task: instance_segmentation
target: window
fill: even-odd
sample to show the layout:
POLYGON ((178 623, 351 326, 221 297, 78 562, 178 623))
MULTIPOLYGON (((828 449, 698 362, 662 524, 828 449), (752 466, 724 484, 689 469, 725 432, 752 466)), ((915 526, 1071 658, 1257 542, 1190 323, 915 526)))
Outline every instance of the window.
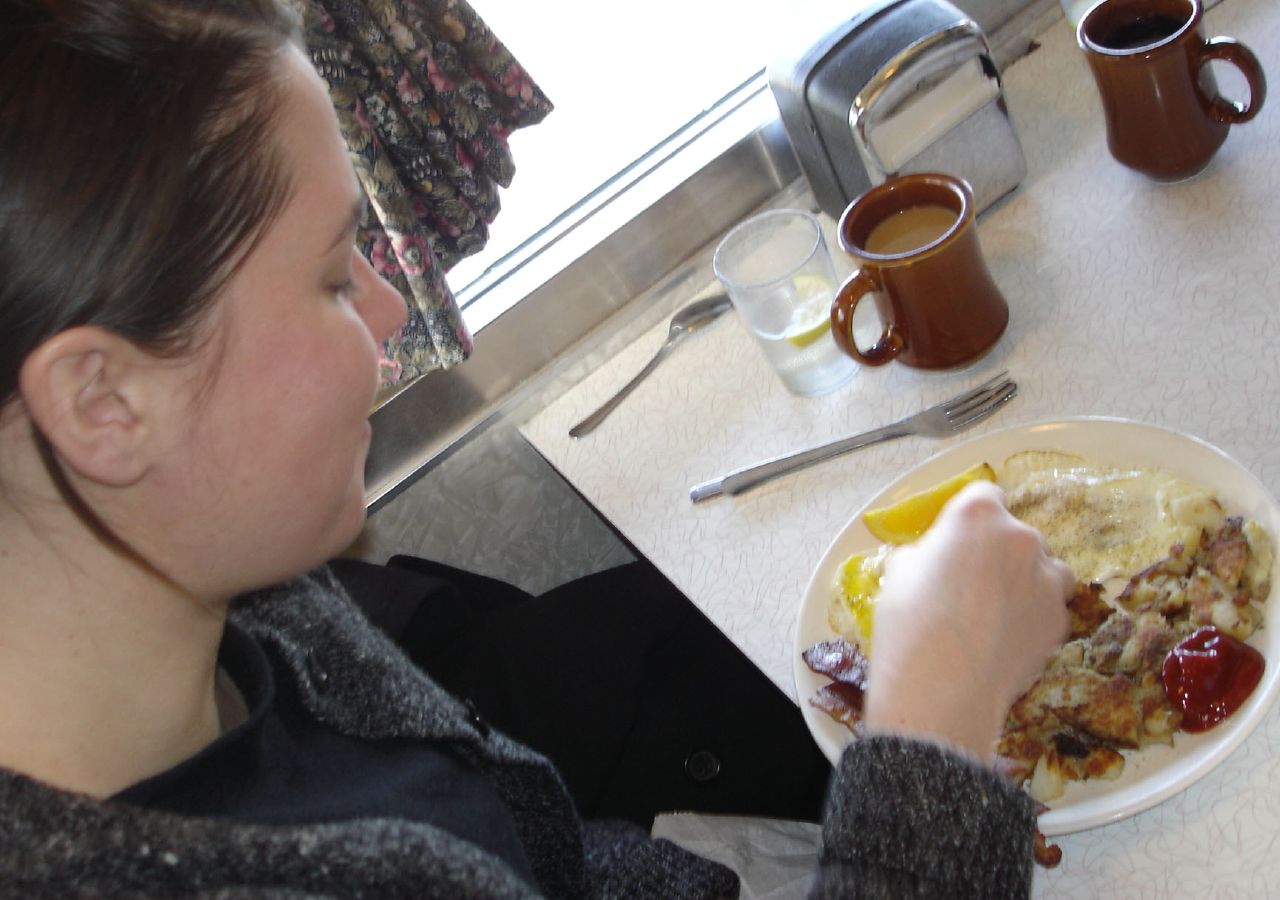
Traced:
POLYGON ((677 152, 699 134, 699 124, 752 102, 770 116, 777 114, 764 88, 763 68, 781 55, 807 46, 870 0, 649 0, 644 4, 618 5, 589 0, 472 0, 475 9, 557 106, 542 124, 512 134, 511 145, 517 171, 512 186, 502 192, 502 210, 492 226, 486 250, 457 264, 448 277, 471 329, 476 332, 522 294, 509 276, 570 228, 582 228, 583 220, 659 157, 677 152))

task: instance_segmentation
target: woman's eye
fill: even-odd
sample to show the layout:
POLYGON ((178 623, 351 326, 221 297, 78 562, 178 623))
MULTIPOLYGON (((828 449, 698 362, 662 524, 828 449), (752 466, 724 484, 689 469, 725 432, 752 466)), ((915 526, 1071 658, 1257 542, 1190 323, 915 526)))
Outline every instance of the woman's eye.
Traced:
POLYGON ((338 300, 343 301, 350 300, 355 288, 353 280, 348 279, 340 283, 333 285, 330 289, 333 294, 338 300))

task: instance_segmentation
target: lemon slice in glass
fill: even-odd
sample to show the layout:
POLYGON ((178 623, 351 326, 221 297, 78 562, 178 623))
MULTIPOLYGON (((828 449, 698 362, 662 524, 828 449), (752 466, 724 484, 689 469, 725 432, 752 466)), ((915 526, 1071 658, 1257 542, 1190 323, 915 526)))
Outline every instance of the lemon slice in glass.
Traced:
POLYGON ((996 481, 995 472, 988 463, 982 462, 921 492, 911 495, 887 507, 870 510, 863 514, 862 519, 869 531, 880 540, 895 544, 903 544, 914 540, 924 533, 931 524, 946 501, 969 483, 976 480, 996 481))
POLYGON ((831 286, 825 279, 811 275, 799 275, 793 280, 799 300, 796 310, 784 335, 785 339, 797 348, 802 349, 810 345, 830 331, 831 286))

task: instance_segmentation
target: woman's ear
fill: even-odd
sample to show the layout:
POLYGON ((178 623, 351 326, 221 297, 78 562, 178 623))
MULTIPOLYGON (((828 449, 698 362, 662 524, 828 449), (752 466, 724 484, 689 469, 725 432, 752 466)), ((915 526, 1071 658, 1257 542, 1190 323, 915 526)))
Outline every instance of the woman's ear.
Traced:
POLYGON ((63 331, 41 344, 22 364, 18 387, 31 419, 67 466, 80 476, 110 486, 126 486, 139 480, 150 465, 148 439, 153 429, 154 410, 149 402, 153 394, 147 381, 155 367, 150 357, 125 338, 95 326, 80 326, 63 331))

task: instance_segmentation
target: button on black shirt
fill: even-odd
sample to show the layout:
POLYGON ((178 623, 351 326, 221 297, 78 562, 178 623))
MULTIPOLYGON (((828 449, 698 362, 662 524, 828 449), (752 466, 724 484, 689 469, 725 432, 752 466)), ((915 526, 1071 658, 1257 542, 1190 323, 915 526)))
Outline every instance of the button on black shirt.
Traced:
POLYGON ((435 826, 500 857, 531 884, 535 881, 511 818, 492 784, 446 745, 407 739, 367 740, 344 735, 317 721, 303 705, 295 683, 296 675, 250 636, 228 624, 218 661, 240 690, 250 711, 247 719, 189 759, 118 794, 115 799, 146 808, 247 823, 296 825, 367 818, 403 819, 435 826))

